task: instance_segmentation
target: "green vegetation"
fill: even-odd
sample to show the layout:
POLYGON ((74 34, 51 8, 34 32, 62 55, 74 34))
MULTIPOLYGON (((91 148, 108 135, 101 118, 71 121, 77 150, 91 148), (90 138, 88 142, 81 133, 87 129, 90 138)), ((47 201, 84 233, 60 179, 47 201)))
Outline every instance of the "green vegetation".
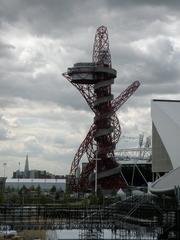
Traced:
POLYGON ((49 204, 58 204, 62 205, 66 207, 74 207, 72 206, 79 207, 101 206, 107 206, 118 200, 119 200, 114 192, 113 195, 112 195, 108 197, 103 195, 102 191, 98 190, 97 195, 88 193, 89 194, 76 193, 72 193, 68 191, 64 193, 63 191, 59 190, 58 191, 54 185, 49 191, 46 191, 42 190, 40 186, 36 187, 37 188, 31 187, 29 189, 24 186, 22 188, 18 189, 10 188, 8 187, 5 192, 5 193, 0 195, 0 204, 23 204, 27 205, 34 204, 42 204, 40 205, 49 204))
POLYGON ((24 186, 22 188, 18 189, 16 189, 8 187, 2 195, 2 197, 0 194, 0 204, 45 204, 56 203, 60 203, 63 198, 64 200, 64 194, 62 191, 56 190, 56 188, 54 185, 50 191, 43 191, 39 185, 37 188, 31 187, 29 189, 24 186))
POLYGON ((45 240, 46 238, 46 231, 44 230, 27 230, 23 231, 18 233, 18 234, 20 237, 16 239, 19 240, 27 240, 38 239, 45 240))

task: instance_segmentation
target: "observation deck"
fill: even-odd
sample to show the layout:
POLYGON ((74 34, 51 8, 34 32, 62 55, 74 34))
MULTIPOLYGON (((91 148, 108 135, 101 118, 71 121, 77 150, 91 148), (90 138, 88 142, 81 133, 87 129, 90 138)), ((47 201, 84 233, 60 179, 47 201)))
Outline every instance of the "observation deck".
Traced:
MULTIPOLYGON (((97 83, 100 79, 99 78, 99 74, 103 74, 106 76, 106 80, 114 81, 113 80, 116 76, 116 70, 112 68, 108 68, 104 66, 100 66, 94 63, 90 62, 86 62, 84 63, 76 63, 72 68, 68 68, 68 75, 71 76, 72 80, 72 83, 83 84, 93 84, 97 83)), ((109 86, 109 83, 108 84, 109 86)))

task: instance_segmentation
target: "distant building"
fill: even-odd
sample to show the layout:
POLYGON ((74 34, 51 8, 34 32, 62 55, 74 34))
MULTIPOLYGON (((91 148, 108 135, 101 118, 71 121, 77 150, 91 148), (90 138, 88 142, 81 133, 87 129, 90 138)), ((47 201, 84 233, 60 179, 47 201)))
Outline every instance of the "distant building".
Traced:
POLYGON ((45 170, 40 170, 34 169, 36 170, 30 170, 29 167, 29 158, 27 153, 26 157, 24 171, 17 170, 14 172, 13 173, 13 177, 11 178, 23 179, 21 178, 27 179, 31 178, 32 179, 63 179, 66 177, 63 175, 55 175, 50 173, 45 170))
POLYGON ((32 178, 26 179, 14 179, 10 178, 12 179, 6 179, 5 185, 6 189, 7 187, 17 189, 21 189, 24 185, 27 188, 31 188, 33 186, 35 188, 39 187, 38 186, 43 190, 49 190, 54 186, 57 188, 55 189, 61 191, 65 192, 66 188, 66 179, 30 179, 32 178))
POLYGON ((23 178, 24 176, 24 171, 16 170, 18 171, 13 172, 13 174, 12 178, 23 178))

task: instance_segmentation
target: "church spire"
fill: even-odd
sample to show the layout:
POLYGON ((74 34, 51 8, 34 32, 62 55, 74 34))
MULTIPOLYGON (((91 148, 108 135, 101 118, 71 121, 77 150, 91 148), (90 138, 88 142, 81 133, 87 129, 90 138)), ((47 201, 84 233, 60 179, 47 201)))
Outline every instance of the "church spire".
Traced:
POLYGON ((24 177, 27 178, 29 177, 29 167, 28 154, 26 156, 25 166, 24 171, 24 177))

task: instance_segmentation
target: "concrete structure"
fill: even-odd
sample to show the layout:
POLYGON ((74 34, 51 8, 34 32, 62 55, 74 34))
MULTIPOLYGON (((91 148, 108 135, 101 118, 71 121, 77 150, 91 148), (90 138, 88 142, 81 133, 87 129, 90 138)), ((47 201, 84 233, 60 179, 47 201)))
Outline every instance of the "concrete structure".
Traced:
POLYGON ((158 194, 175 194, 175 187, 180 187, 180 150, 179 146, 180 140, 180 101, 176 100, 153 100, 151 105, 152 125, 152 171, 156 174, 156 180, 150 187, 150 192, 158 194), (164 172, 167 174, 161 176, 164 172), (161 178, 157 179, 160 175, 161 178))
POLYGON ((155 181, 150 187, 150 191, 155 194, 166 194, 170 195, 175 194, 175 187, 180 186, 180 167, 177 168, 164 175, 155 181))
POLYGON ((50 190, 54 185, 58 191, 59 190, 65 191, 66 189, 66 179, 14 179, 10 178, 12 179, 6 179, 5 187, 7 188, 8 187, 18 189, 18 188, 21 189, 24 185, 27 188, 29 188, 33 186, 36 188, 39 186, 40 186, 42 190, 50 190))
POLYGON ((165 173, 180 166, 180 150, 179 146, 180 140, 180 101, 174 100, 157 100, 153 100, 151 105, 152 125, 152 171, 155 173, 165 173))

